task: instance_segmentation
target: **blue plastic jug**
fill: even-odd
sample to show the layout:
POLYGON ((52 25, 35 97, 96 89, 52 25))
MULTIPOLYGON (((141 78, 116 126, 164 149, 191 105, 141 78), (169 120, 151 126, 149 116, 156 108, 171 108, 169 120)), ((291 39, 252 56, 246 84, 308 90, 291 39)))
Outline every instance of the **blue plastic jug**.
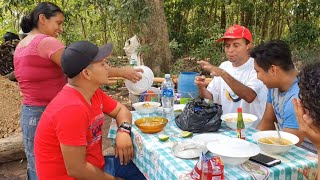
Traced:
POLYGON ((181 94, 181 98, 196 98, 199 94, 198 88, 195 84, 194 81, 195 77, 199 75, 199 73, 195 72, 182 72, 179 74, 178 81, 178 93, 181 94))

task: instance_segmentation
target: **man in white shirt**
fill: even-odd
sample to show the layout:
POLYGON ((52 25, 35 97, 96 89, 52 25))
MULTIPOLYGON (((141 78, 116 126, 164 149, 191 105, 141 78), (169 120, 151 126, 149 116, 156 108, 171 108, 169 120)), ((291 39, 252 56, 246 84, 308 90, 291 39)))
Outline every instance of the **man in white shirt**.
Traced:
POLYGON ((218 43, 224 41, 224 47, 226 55, 229 61, 225 61, 218 67, 212 65, 206 61, 199 61, 197 62, 204 70, 209 71, 214 78, 207 87, 204 76, 199 76, 195 78, 195 84, 198 86, 200 97, 204 98, 211 99, 216 103, 221 104, 223 109, 223 113, 236 113, 238 107, 242 107, 244 113, 250 113, 256 115, 259 121, 255 121, 254 128, 258 124, 262 117, 266 106, 267 90, 266 86, 261 81, 257 79, 257 74, 254 68, 254 59, 249 57, 249 51, 252 46, 252 35, 248 29, 239 25, 233 25, 227 29, 223 37, 217 40, 218 43))

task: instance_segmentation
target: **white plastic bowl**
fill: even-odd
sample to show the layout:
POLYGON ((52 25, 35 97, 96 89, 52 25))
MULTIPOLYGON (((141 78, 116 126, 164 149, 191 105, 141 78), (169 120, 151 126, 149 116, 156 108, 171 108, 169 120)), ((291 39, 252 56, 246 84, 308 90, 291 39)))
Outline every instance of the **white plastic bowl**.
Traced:
MULTIPOLYGON (((226 120, 226 119, 231 118, 237 118, 238 116, 238 114, 236 113, 227 113, 229 114, 224 114, 221 116, 221 120, 225 122, 229 128, 230 127, 232 129, 237 129, 237 121, 231 121, 233 122, 227 121, 226 120)), ((246 128, 248 128, 252 126, 255 122, 256 121, 258 120, 258 117, 252 114, 246 113, 242 113, 244 119, 247 118, 253 121, 249 122, 244 121, 245 127, 246 128)))
POLYGON ((211 142, 219 141, 223 140, 227 140, 232 137, 216 133, 202 133, 197 135, 196 135, 192 137, 192 140, 199 141, 197 140, 203 141, 207 144, 211 142))
POLYGON ((241 164, 245 162, 251 157, 256 155, 260 153, 261 150, 260 150, 259 146, 253 143, 237 138, 231 138, 227 139, 222 139, 219 141, 209 142, 207 145, 208 150, 214 154, 215 155, 219 156, 225 164, 236 165, 237 165, 241 164))
POLYGON ((132 105, 137 112, 141 114, 147 114, 156 112, 159 107, 160 107, 160 103, 156 102, 147 101, 145 102, 140 102, 132 104, 132 105), (142 106, 146 103, 150 104, 150 107, 146 107, 142 106))
POLYGON ((290 150, 293 146, 299 142, 299 138, 295 135, 287 132, 280 131, 281 138, 287 139, 288 140, 292 142, 292 144, 290 145, 269 144, 263 143, 259 141, 258 140, 262 138, 269 137, 278 137, 277 131, 260 131, 253 134, 252 137, 257 143, 261 149, 263 151, 270 154, 278 154, 286 152, 290 150))
POLYGON ((125 81, 125 85, 130 92, 135 95, 141 95, 139 94, 146 91, 152 86, 154 79, 154 75, 152 71, 149 67, 145 66, 136 66, 135 69, 139 68, 143 69, 144 72, 142 74, 140 71, 140 73, 142 77, 138 82, 134 83, 131 81, 126 79, 125 81))

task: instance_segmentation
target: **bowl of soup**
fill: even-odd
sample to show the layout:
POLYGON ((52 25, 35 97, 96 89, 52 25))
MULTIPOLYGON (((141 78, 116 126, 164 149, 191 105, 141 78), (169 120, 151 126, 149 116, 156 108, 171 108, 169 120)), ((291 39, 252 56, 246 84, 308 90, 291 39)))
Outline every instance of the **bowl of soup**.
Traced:
POLYGON ((139 102, 132 104, 133 108, 139 113, 142 114, 146 114, 153 113, 157 111, 158 107, 160 107, 160 103, 156 102, 146 101, 144 102, 139 102))
POLYGON ((162 131, 168 122, 168 119, 158 116, 154 116, 156 117, 144 117, 136 120, 134 123, 142 132, 150 134, 155 133, 162 131))
POLYGON ((287 132, 280 131, 281 139, 279 139, 277 132, 278 131, 273 131, 269 130, 271 131, 261 131, 257 132, 252 135, 253 140, 256 141, 262 151, 263 151, 270 154, 278 154, 286 152, 290 150, 293 146, 299 142, 299 138, 295 135, 287 132))
MULTIPOLYGON (((238 113, 226 113, 228 114, 224 114, 221 116, 221 120, 225 122, 227 126, 234 130, 237 129, 237 121, 238 113)), ((258 117, 252 114, 246 113, 242 113, 243 119, 244 120, 245 128, 248 128, 254 125, 257 125, 256 122, 258 119, 258 117)))

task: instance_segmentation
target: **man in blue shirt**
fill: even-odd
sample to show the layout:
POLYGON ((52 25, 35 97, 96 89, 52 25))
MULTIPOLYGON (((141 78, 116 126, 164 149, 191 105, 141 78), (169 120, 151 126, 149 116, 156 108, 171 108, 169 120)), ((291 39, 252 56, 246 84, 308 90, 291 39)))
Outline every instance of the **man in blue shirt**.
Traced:
POLYGON ((299 90, 298 82, 297 78, 298 72, 295 67, 291 58, 291 52, 288 46, 285 42, 279 40, 271 41, 256 47, 250 52, 250 56, 255 59, 255 69, 257 72, 257 78, 261 80, 266 85, 269 90, 268 91, 267 103, 265 112, 261 121, 257 127, 260 130, 275 130, 274 122, 278 122, 282 131, 288 132, 294 134, 299 137, 300 140, 297 145, 300 146, 304 141, 305 136, 303 132, 299 130, 299 126, 295 114, 292 102, 293 98, 298 98, 299 90))

